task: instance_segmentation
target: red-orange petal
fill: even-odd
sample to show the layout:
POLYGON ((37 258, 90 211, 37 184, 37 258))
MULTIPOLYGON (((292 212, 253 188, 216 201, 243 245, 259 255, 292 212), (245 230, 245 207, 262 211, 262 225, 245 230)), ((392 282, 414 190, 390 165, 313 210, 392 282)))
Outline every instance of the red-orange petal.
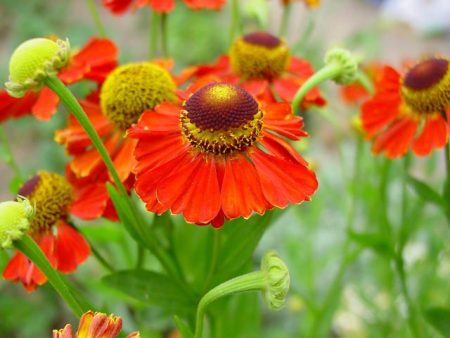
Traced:
POLYGON ((49 120, 54 114, 57 110, 57 108, 59 101, 59 97, 51 90, 47 87, 44 87, 40 92, 38 98, 36 102, 32 108, 32 112, 35 117, 41 120, 49 120))
POLYGON ((0 123, 10 118, 18 118, 31 113, 32 109, 36 102, 38 98, 37 94, 30 91, 26 93, 24 97, 20 98, 16 98, 9 96, 6 90, 0 90, 0 123))
POLYGON ((215 10, 220 10, 226 2, 226 0, 183 0, 184 3, 190 8, 196 10, 204 9, 215 10))
POLYGON ((413 148, 414 153, 419 156, 425 156, 429 154, 433 149, 441 148, 445 146, 448 140, 449 134, 447 123, 441 115, 437 114, 428 117, 425 122, 425 124, 421 133, 414 143, 413 148))
POLYGON ((249 155, 254 164, 259 177, 264 195, 268 202, 274 206, 281 208, 285 207, 290 203, 300 203, 306 200, 309 200, 311 195, 316 191, 318 184, 315 174, 304 165, 287 161, 283 159, 267 154, 257 149, 249 155))
POLYGON ((96 183, 86 184, 79 188, 74 186, 76 196, 75 200, 72 204, 70 210, 71 214, 81 219, 86 220, 91 220, 96 219, 102 216, 106 208, 109 197, 104 181, 100 183, 96 183))
POLYGON ((113 14, 117 15, 121 15, 122 14, 128 10, 133 0, 103 0, 103 6, 110 10, 113 14))
POLYGON ((404 155, 411 146, 418 126, 418 123, 416 119, 408 118, 407 117, 398 120, 388 127, 388 129, 379 135, 375 140, 373 144, 372 150, 375 155, 382 152, 389 158, 396 158, 404 155))
POLYGON ((378 132, 394 120, 400 113, 400 106, 401 102, 399 97, 388 97, 383 93, 378 93, 374 97, 363 104, 361 108, 361 118, 363 127, 369 138, 374 136, 378 132))
POLYGON ((69 273, 75 271, 77 267, 89 257, 90 251, 89 245, 82 235, 72 227, 64 222, 62 220, 56 227, 57 235, 56 233, 55 250, 54 254, 57 261, 57 270, 58 270, 64 273, 69 273))
POLYGON ((285 159, 285 160, 303 164, 303 165, 307 166, 306 162, 300 155, 288 142, 281 138, 269 132, 265 131, 263 133, 264 137, 260 140, 260 144, 270 153, 275 156, 285 159))
POLYGON ((230 158, 225 161, 225 172, 223 181, 221 194, 222 202, 222 209, 224 214, 228 219, 232 219, 240 217, 248 218, 254 212, 262 214, 270 207, 263 194, 256 171, 252 164, 242 155, 238 155, 234 158, 230 158))
POLYGON ((175 8, 175 0, 141 0, 141 3, 147 2, 152 8, 155 11, 159 13, 168 13, 174 10, 175 8))

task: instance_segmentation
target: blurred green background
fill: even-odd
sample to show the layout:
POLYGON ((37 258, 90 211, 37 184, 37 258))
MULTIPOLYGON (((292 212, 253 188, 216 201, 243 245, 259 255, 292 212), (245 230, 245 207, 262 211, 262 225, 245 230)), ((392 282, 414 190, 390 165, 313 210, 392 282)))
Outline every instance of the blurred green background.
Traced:
MULTIPOLYGON (((382 231, 383 214, 387 214, 393 224, 398 224, 401 205, 401 183, 404 172, 402 161, 389 161, 371 156, 370 147, 350 126, 351 118, 358 113, 358 107, 348 107, 341 102, 337 86, 329 84, 322 87, 329 104, 324 110, 308 112, 306 127, 311 137, 301 144, 302 153, 316 167, 320 186, 312 202, 289 208, 267 231, 257 250, 255 265, 267 249, 276 249, 286 261, 292 274, 292 287, 286 309, 276 314, 265 311, 257 295, 238 296, 218 306, 240 309, 241 316, 229 317, 230 329, 236 336, 223 335, 228 338, 272 338, 305 337, 313 325, 332 326, 332 337, 411 337, 407 328, 405 306, 383 237, 352 238, 347 232, 349 222, 354 230, 374 234, 382 231), (347 260, 337 282, 333 279, 343 259, 347 260), (384 188, 379 176, 384 171, 390 179, 384 188), (319 309, 325 304, 326 311, 320 314, 322 322, 316 323, 319 309), (253 323, 261 317, 263 325, 255 331, 253 323), (356 254, 350 258, 346 253, 353 250, 356 254), (387 195, 390 199, 389 205, 383 205, 387 195), (360 173, 355 177, 355 165, 360 173)), ((383 20, 377 7, 367 2, 352 0, 323 0, 320 8, 311 12, 300 4, 294 6, 287 40, 298 55, 308 58, 317 68, 321 66, 324 52, 332 46, 346 46, 370 60, 374 59, 399 65, 401 61, 439 52, 450 56, 449 36, 444 33, 414 31, 409 25, 383 20)), ((434 307, 447 307, 450 302, 450 266, 449 229, 444 217, 436 207, 425 203, 409 188, 409 237, 404 256, 411 294, 422 311, 434 307)), ((84 1, 30 0, 0 0, 0 77, 3 83, 7 78, 8 57, 16 45, 27 38, 52 35, 70 38, 72 46, 82 46, 96 31, 84 1)), ((60 328, 74 320, 48 284, 29 296, 21 287, 0 280, 0 337, 51 337, 51 328, 60 328)), ((193 12, 180 5, 169 19, 169 51, 179 70, 189 64, 211 62, 228 48, 229 6, 221 12, 193 12)), ((95 302, 123 316, 126 330, 141 329, 143 337, 161 337, 173 328, 173 322, 159 309, 117 293, 98 281, 105 272, 92 258, 71 279, 82 282, 95 302), (131 306, 141 309, 137 315, 131 310, 131 306)), ((64 126, 66 114, 60 113, 44 124, 30 117, 7 122, 5 126, 15 155, 23 170, 30 175, 38 169, 62 171, 67 160, 63 149, 53 143, 53 130, 64 126)), ((120 47, 120 61, 125 62, 145 59, 147 54, 150 11, 145 9, 117 17, 99 7, 108 34, 120 47)), ((109 222, 97 221, 81 225, 88 239, 100 244, 102 252, 119 267, 129 266, 133 244, 123 230, 109 222)), ((264 27, 273 33, 277 32, 282 8, 277 0, 249 0, 240 2, 246 32, 264 27)), ((180 243, 179 253, 194 270, 203 260, 194 249, 196 241, 211 238, 211 230, 178 223, 176 229, 180 243)), ((441 189, 444 179, 443 152, 436 151, 428 158, 413 160, 412 175, 425 180, 437 190, 441 189)), ((9 168, 0 162, 0 200, 10 199, 9 182, 13 178, 9 168)), ((427 336, 441 337, 430 325, 427 336)), ((0 256, 0 270, 4 266, 7 256, 0 256)), ((235 222, 225 227, 247 226, 235 222)), ((84 87, 78 86, 74 91, 82 91, 84 87)))

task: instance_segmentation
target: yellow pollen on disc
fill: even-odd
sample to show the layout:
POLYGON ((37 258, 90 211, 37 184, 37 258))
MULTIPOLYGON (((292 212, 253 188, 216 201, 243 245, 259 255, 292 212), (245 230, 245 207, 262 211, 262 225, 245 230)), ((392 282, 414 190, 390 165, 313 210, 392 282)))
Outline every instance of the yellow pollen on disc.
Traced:
POLYGON ((206 154, 225 155, 244 150, 248 147, 252 146, 257 140, 262 128, 262 123, 263 113, 260 111, 259 106, 255 99, 243 89, 234 85, 222 83, 213 83, 201 88, 196 92, 185 102, 183 111, 181 112, 180 119, 184 139, 199 151, 206 154))
POLYGON ((258 78, 271 80, 279 76, 285 71, 288 66, 290 53, 284 42, 271 34, 263 32, 256 32, 244 36, 236 41, 232 46, 229 53, 231 65, 234 71, 244 80, 258 78))
POLYGON ((165 101, 174 101, 176 97, 175 93, 176 85, 169 72, 157 64, 147 62, 130 64, 118 67, 108 76, 103 85, 101 90, 100 97, 102 111, 117 127, 124 131, 137 121, 141 115, 145 110, 152 109, 159 104, 165 101))
POLYGON ((441 113, 450 108, 450 65, 449 60, 442 58, 430 58, 419 63, 409 70, 402 79, 402 95, 407 105, 415 112, 425 114, 441 113))
POLYGON ((30 230, 33 232, 39 232, 49 229, 53 226, 60 220, 67 215, 69 206, 73 200, 73 189, 67 180, 62 176, 57 174, 44 171, 40 171, 37 175, 25 182, 19 191, 18 195, 27 198, 32 206, 35 207, 35 214, 30 223, 30 230))

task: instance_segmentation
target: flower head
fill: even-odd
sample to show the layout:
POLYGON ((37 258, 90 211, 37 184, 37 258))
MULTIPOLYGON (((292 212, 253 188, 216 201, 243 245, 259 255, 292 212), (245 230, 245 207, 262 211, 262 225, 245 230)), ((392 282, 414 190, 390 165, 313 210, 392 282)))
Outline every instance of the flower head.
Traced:
POLYGON ((9 201, 0 203, 0 248, 7 248, 11 247, 13 241, 21 238, 28 229, 30 224, 30 220, 34 214, 34 209, 27 198, 19 198, 18 201, 9 201))
MULTIPOLYGON (((283 40, 267 32, 254 32, 243 36, 235 41, 230 48, 229 54, 219 58, 215 65, 203 65, 196 68, 193 74, 199 87, 210 82, 216 82, 221 81, 233 84, 238 84, 258 99, 266 102, 275 103, 280 97, 283 101, 291 102, 300 86, 314 73, 312 66, 305 60, 292 56, 289 49, 283 40)), ((300 106, 305 109, 312 105, 322 106, 326 103, 317 88, 313 88, 305 97, 300 106)))
POLYGON ((450 75, 447 59, 435 57, 425 60, 418 63, 402 75, 391 67, 385 66, 381 71, 380 80, 376 82, 376 91, 374 96, 363 104, 361 117, 367 137, 374 140, 372 149, 375 154, 383 152, 387 157, 392 158, 403 156, 410 148, 416 155, 427 156, 433 149, 444 147, 448 140, 450 127, 444 116, 449 115, 450 105, 449 85, 450 75))
POLYGON ((176 84, 167 70, 154 63, 147 62, 145 63, 140 63, 124 65, 117 68, 109 74, 101 89, 100 96, 100 101, 103 113, 117 126, 123 130, 127 129, 138 120, 140 116, 145 110, 154 108, 157 105, 165 101, 173 101, 175 97, 176 84))
MULTIPOLYGON (((53 338, 116 338, 120 333, 122 326, 122 320, 120 317, 113 315, 107 315, 103 313, 88 311, 81 317, 78 329, 76 335, 73 334, 72 327, 69 323, 63 329, 57 330, 53 330, 53 338)), ((127 336, 127 338, 138 338, 141 336, 137 331, 127 336)))
POLYGON ((266 287, 264 291, 264 298, 269 308, 273 310, 279 310, 283 308, 285 304, 286 298, 290 285, 290 277, 288 268, 276 252, 270 251, 264 255, 261 264, 261 270, 264 274, 266 278, 266 287))
POLYGON ((67 63, 69 59, 70 47, 68 40, 59 40, 55 41, 44 38, 35 38, 24 42, 16 48, 10 59, 9 68, 10 75, 9 80, 5 85, 9 94, 14 97, 23 97, 27 91, 31 89, 37 91, 43 87, 45 78, 56 75, 58 70, 64 67, 67 63))
POLYGON ((181 105, 166 103, 144 113, 138 123, 127 131, 129 136, 138 142, 134 153, 137 161, 136 172, 136 191, 146 204, 148 210, 159 213, 169 210, 176 214, 182 213, 188 222, 221 226, 226 218, 249 217, 255 212, 261 214, 275 206, 283 209, 290 203, 300 203, 309 199, 317 187, 316 175, 307 168, 307 164, 282 137, 296 140, 307 134, 301 130, 303 120, 292 115, 289 104, 284 103, 262 104, 242 88, 228 83, 212 83, 197 90, 181 105))
MULTIPOLYGON (((29 223, 28 232, 39 245, 53 266, 58 270, 66 273, 74 271, 78 265, 85 261, 89 255, 90 249, 85 239, 72 227, 66 221, 68 212, 73 199, 73 189, 63 176, 45 171, 41 171, 24 183, 19 191, 19 195, 25 197, 34 208, 34 214, 29 223)), ((21 281, 25 288, 29 291, 46 282, 46 277, 34 265, 31 261, 20 252, 16 252, 15 256, 10 260, 3 273, 3 277, 8 280, 21 281)))

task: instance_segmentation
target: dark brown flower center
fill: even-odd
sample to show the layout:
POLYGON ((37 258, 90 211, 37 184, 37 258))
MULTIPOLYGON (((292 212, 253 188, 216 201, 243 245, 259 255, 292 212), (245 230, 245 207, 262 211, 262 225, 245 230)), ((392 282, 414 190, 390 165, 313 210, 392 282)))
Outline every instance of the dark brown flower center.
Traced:
POLYGON ((185 110, 182 111, 180 118, 183 136, 193 147, 203 153, 218 155, 226 155, 238 151, 243 151, 254 143, 257 139, 262 127, 262 119, 263 115, 256 100, 242 88, 230 84, 220 83, 214 83, 206 86, 197 91, 189 98, 185 104, 185 110))
POLYGON ((432 58, 419 63, 410 70, 408 72, 405 76, 404 81, 404 85, 410 89, 415 90, 422 90, 427 89, 438 83, 444 77, 447 72, 448 68, 448 60, 442 59, 432 58))
POLYGON ((220 83, 214 83, 201 88, 188 99, 185 106, 189 119, 199 128, 205 130, 227 130, 231 128, 237 128, 251 121, 258 110, 258 104, 251 95, 241 88, 230 84, 220 83))
POLYGON ((243 36, 243 40, 251 44, 262 46, 268 48, 274 48, 280 45, 281 44, 281 40, 275 36, 269 33, 265 32, 254 32, 243 36))

